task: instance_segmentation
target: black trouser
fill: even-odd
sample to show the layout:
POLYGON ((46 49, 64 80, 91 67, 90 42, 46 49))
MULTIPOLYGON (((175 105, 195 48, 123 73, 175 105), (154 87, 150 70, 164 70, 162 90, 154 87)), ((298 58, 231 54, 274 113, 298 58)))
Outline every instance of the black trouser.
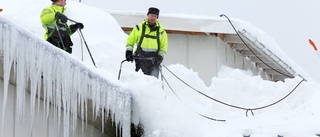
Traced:
POLYGON ((59 48, 66 51, 71 54, 72 53, 72 49, 73 43, 71 40, 70 36, 69 36, 67 31, 64 31, 60 30, 59 32, 54 30, 50 30, 53 31, 54 31, 52 35, 47 39, 47 41, 59 48), (62 41, 59 39, 62 38, 62 41), (63 45, 62 43, 63 40, 63 45))
POLYGON ((139 71, 140 68, 145 75, 150 75, 155 77, 158 78, 159 74, 159 64, 155 63, 155 60, 158 54, 157 52, 146 52, 141 50, 137 50, 135 54, 135 55, 137 58, 136 60, 135 58, 136 67, 136 71, 139 71), (149 58, 151 57, 155 58, 152 60, 143 59, 145 58, 149 58))
POLYGON ((61 40, 55 40, 51 38, 50 37, 47 41, 57 47, 61 49, 66 51, 67 52, 71 54, 72 52, 72 46, 65 45, 64 44, 65 48, 64 50, 61 42, 59 41, 61 40))

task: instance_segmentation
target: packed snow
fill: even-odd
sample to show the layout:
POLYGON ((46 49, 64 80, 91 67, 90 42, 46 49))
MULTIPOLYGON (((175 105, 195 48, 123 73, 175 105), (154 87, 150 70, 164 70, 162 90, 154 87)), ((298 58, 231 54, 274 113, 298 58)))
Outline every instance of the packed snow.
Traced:
MULTIPOLYGON (((85 65, 112 83, 130 91, 133 97, 133 122, 137 123, 140 122, 144 125, 145 131, 145 136, 160 137, 210 137, 214 136, 223 137, 230 137, 246 135, 253 137, 287 136, 290 137, 310 137, 320 133, 320 107, 319 103, 320 91, 320 85, 312 80, 306 81, 299 77, 292 79, 285 79, 285 81, 273 82, 261 79, 260 76, 255 76, 248 70, 241 70, 230 68, 226 66, 222 66, 217 76, 212 78, 211 86, 206 86, 195 71, 179 64, 171 64, 162 68, 165 79, 164 82, 151 76, 146 76, 139 72, 134 72, 134 63, 124 62, 122 68, 121 79, 118 81, 118 75, 120 63, 124 58, 126 35, 112 16, 103 9, 88 6, 71 0, 67 5, 66 15, 73 20, 84 23, 84 28, 82 31, 97 66, 95 69, 90 57, 86 50, 85 45, 81 43, 80 35, 76 33, 71 37, 74 43, 74 50, 71 56, 76 60, 83 61, 85 65), (250 109, 262 107, 276 102, 285 97, 287 97, 280 102, 266 108, 250 111, 250 109), (241 109, 227 106, 211 99, 206 96, 228 104, 247 109, 241 109), (172 72, 184 81, 182 82, 170 73, 172 72), (215 121, 207 118, 212 118, 226 121, 215 121), (169 82, 169 87, 165 81, 169 82)), ((43 8, 50 5, 51 1, 30 0, 32 1, 12 0, 10 1, 3 1, 1 6, 4 10, 0 14, 28 31, 36 37, 43 39, 44 30, 41 25, 40 20, 40 13, 43 8)), ((287 57, 284 53, 279 51, 280 56, 287 57)), ((271 46, 275 42, 270 42, 271 46)))

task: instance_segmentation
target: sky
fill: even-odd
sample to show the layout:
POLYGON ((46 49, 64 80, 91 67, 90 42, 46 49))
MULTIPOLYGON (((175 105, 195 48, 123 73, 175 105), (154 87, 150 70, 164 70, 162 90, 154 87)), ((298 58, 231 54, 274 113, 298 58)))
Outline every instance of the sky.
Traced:
POLYGON ((189 0, 185 1, 181 0, 163 0, 159 1, 153 0, 136 0, 134 1, 120 0, 116 2, 112 2, 100 0, 80 0, 83 3, 108 10, 133 11, 137 11, 146 12, 149 7, 154 6, 160 8, 160 17, 162 13, 179 13, 197 15, 203 15, 215 17, 219 17, 220 14, 224 14, 232 18, 238 18, 246 21, 266 32, 269 36, 273 38, 283 51, 306 71, 307 71, 312 78, 320 82, 320 58, 308 42, 308 39, 312 39, 316 45, 320 45, 320 19, 318 16, 320 10, 318 6, 320 3, 318 0, 293 0, 289 1, 281 0, 240 0, 242 1, 234 0, 225 0, 221 1, 207 0, 201 0, 193 1, 189 0))
MULTIPOLYGON (((173 90, 166 84, 162 90, 162 81, 149 76, 134 72, 134 64, 126 62, 122 66, 121 80, 117 80, 120 62, 124 59, 125 43, 127 35, 123 33, 120 27, 112 16, 103 10, 73 1, 67 3, 67 10, 65 14, 72 19, 84 23, 83 34, 97 65, 96 72, 105 77, 111 82, 121 86, 131 92, 134 102, 133 108, 134 112, 133 122, 142 122, 145 127, 145 135, 152 137, 210 137, 214 136, 225 137, 232 137, 244 135, 249 135, 252 137, 269 137, 278 135, 292 137, 310 137, 320 133, 320 108, 319 95, 320 85, 316 82, 302 82, 290 96, 273 106, 264 109, 253 111, 254 115, 250 114, 246 117, 246 111, 222 105, 207 98, 193 90, 178 80, 165 69, 163 70, 163 74, 173 90), (199 114, 218 119, 226 120, 226 122, 220 122, 209 120, 200 116, 199 114)), ((211 86, 206 86, 197 73, 179 64, 174 64, 166 67, 182 79, 191 86, 205 94, 214 98, 230 104, 247 108, 254 108, 264 106, 280 100, 294 89, 302 79, 298 77, 277 82, 266 81, 257 76, 253 76, 251 72, 227 67, 222 67, 217 76, 212 78, 211 86)), ((41 25, 39 17, 41 10, 45 7, 50 5, 50 2, 43 2, 43 0, 30 0, 28 1, 16 0, 9 1, 2 1, 0 5, 3 10, 0 15, 11 20, 15 23, 29 31, 36 36, 42 39, 44 31, 41 25), (28 5, 31 1, 32 5, 28 5)), ((75 45, 72 56, 79 60, 84 62, 88 67, 93 67, 91 60, 84 46, 80 46, 81 42, 78 34, 73 34, 72 39, 75 45), (84 51, 82 55, 81 47, 84 51)), ((193 15, 198 11, 189 4, 176 2, 169 2, 174 5, 182 5, 174 11, 193 15)), ((142 4, 138 1, 131 3, 123 4, 123 9, 130 11, 143 11, 134 9, 132 5, 143 6, 148 4, 142 4)), ((214 16, 216 17, 223 12, 216 9, 220 6, 213 2, 203 3, 199 1, 194 6, 217 5, 212 7, 218 11, 214 16)), ((241 6, 239 1, 236 7, 242 7, 242 12, 248 12, 253 11, 244 7, 254 7, 260 9, 253 2, 245 6, 241 6)), ((231 8, 236 8, 231 5, 223 14, 242 19, 237 15, 232 15, 231 8)), ((306 52, 306 56, 314 53, 305 39, 304 48, 310 48, 310 53, 306 52)), ((282 37, 287 37, 293 31, 285 32, 282 37)), ((165 12, 165 7, 158 6, 162 9, 160 13, 165 12)), ((302 39, 302 37, 296 38, 289 38, 292 40, 302 39)), ((269 26, 269 28, 280 24, 277 23, 269 26)), ((168 9, 168 13, 175 12, 168 9)), ((261 29, 268 30, 262 26, 261 29)), ((253 24, 250 20, 244 19, 253 24)), ((144 10, 148 7, 142 7, 144 10)), ((317 59, 316 53, 314 59, 317 59)), ((301 47, 297 45, 293 47, 301 47)), ((317 43, 316 37, 314 40, 317 43)))

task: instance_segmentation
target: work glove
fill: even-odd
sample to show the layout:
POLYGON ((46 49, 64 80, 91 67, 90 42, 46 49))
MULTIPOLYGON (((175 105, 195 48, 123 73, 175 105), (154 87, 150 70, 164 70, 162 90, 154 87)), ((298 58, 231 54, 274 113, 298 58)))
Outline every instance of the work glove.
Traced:
POLYGON ((67 17, 59 12, 56 12, 55 17, 56 20, 60 19, 62 23, 66 23, 68 19, 67 17))
POLYGON ((126 61, 134 62, 133 61, 133 55, 132 57, 133 52, 128 50, 126 52, 125 58, 126 56, 126 61))
POLYGON ((79 29, 83 29, 84 27, 85 26, 81 23, 79 22, 74 25, 79 29))
POLYGON ((164 58, 160 55, 159 54, 156 58, 155 63, 160 66, 161 62, 162 64, 163 59, 164 58))
POLYGON ((78 23, 70 25, 70 28, 72 32, 78 31, 76 30, 78 29, 83 29, 84 27, 85 26, 81 23, 78 23))

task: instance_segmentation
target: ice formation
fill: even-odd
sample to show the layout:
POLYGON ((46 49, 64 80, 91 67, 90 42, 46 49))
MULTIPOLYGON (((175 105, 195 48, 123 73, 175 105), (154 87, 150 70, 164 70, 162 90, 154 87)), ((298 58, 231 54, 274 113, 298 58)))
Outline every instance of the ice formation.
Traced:
MULTIPOLYGON (((6 19, 0 17, 0 55, 3 55, 4 61, 3 70, 4 68, 4 95, 3 102, 2 119, 4 119, 5 115, 8 92, 9 78, 11 67, 13 67, 16 81, 16 105, 19 117, 23 117, 25 110, 24 106, 26 99, 25 93, 28 85, 30 83, 31 105, 31 119, 33 122, 35 112, 40 106, 40 99, 37 95, 43 94, 42 98, 45 104, 44 107, 46 117, 49 117, 49 112, 50 106, 54 105, 54 116, 59 132, 63 130, 63 136, 68 137, 75 128, 79 116, 84 124, 87 118, 87 104, 90 99, 92 103, 93 113, 96 118, 100 113, 103 122, 108 115, 109 111, 101 111, 101 109, 109 110, 113 113, 112 117, 115 122, 122 124, 122 136, 130 136, 130 122, 131 100, 131 96, 129 92, 114 84, 110 83, 93 71, 82 63, 65 52, 54 47, 45 41, 35 36, 6 19), (64 121, 62 124, 60 121, 64 121)), ((2 121, 2 129, 4 124, 2 121)))

